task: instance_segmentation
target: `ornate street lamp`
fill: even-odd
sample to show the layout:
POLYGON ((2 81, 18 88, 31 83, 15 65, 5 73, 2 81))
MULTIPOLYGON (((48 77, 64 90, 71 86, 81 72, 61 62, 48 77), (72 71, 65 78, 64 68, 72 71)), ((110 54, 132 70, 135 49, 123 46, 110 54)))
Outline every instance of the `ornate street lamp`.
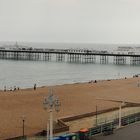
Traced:
POLYGON ((43 101, 44 108, 45 110, 49 110, 49 116, 50 114, 49 119, 48 123, 49 122, 47 125, 47 140, 53 140, 53 110, 57 111, 58 112, 59 112, 60 104, 60 102, 57 96, 54 96, 53 91, 53 89, 49 89, 49 96, 44 98, 44 103, 43 101))

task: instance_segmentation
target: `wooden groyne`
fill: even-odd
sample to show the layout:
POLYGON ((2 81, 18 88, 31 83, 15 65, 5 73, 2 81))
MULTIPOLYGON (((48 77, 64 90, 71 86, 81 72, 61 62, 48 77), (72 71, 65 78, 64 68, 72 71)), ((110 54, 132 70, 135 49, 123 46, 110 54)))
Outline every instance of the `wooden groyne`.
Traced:
POLYGON ((115 64, 127 64, 136 65, 140 65, 140 54, 134 55, 136 54, 119 54, 111 52, 105 51, 88 50, 82 49, 34 49, 30 48, 32 49, 0 49, 0 59, 8 59, 19 60, 23 60, 46 61, 50 61, 54 60, 60 62, 64 61, 67 62, 86 63, 98 63, 105 64, 110 63, 110 60, 114 60, 112 62, 115 64), (99 61, 96 60, 98 59, 99 61))

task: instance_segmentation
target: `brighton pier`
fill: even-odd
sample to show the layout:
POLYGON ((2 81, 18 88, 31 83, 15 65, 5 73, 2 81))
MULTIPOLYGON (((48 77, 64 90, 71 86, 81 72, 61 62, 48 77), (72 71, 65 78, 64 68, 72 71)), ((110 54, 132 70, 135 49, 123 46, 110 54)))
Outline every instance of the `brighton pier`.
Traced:
POLYGON ((36 49, 31 48, 29 49, 23 49, 25 48, 19 49, 6 49, 0 48, 0 59, 4 59, 19 60, 24 60, 43 61, 50 61, 54 60, 58 62, 62 62, 81 63, 95 63, 106 64, 111 63, 110 60, 112 60, 112 63, 117 64, 125 64, 136 65, 140 65, 140 54, 120 54, 115 52, 101 51, 92 50, 84 49, 36 49), (97 60, 98 58, 98 62, 97 60))

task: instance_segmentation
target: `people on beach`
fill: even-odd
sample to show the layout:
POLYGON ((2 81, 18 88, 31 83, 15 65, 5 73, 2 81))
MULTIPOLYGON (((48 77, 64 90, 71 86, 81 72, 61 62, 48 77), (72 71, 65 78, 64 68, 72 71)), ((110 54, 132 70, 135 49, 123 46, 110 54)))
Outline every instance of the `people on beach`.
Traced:
POLYGON ((16 91, 16 86, 14 86, 14 91, 16 91))
POLYGON ((97 80, 94 81, 92 80, 87 83, 97 83, 97 80))
POLYGON ((6 92, 6 86, 4 86, 4 92, 6 92))
POLYGON ((10 87, 10 91, 12 91, 12 87, 10 87))
POLYGON ((36 90, 36 84, 34 84, 34 90, 36 90))

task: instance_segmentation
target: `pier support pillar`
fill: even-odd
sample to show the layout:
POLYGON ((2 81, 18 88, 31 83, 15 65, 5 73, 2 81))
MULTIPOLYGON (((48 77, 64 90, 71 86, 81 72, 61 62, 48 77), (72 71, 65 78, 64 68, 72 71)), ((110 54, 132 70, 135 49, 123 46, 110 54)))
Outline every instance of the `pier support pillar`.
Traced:
POLYGON ((96 56, 94 55, 83 55, 82 60, 83 63, 96 63, 96 56))
POLYGON ((104 55, 101 55, 100 58, 100 64, 107 64, 108 62, 108 56, 104 55))
POLYGON ((44 58, 45 61, 50 61, 51 59, 51 54, 49 53, 45 53, 44 58))
POLYGON ((59 61, 57 62, 61 61, 60 62, 65 61, 65 54, 59 53, 60 54, 56 54, 56 61, 59 61))
POLYGON ((140 57, 136 57, 132 56, 134 57, 130 57, 130 64, 133 65, 140 65, 140 57))
POLYGON ((126 57, 124 56, 114 56, 114 64, 126 64, 126 57))

